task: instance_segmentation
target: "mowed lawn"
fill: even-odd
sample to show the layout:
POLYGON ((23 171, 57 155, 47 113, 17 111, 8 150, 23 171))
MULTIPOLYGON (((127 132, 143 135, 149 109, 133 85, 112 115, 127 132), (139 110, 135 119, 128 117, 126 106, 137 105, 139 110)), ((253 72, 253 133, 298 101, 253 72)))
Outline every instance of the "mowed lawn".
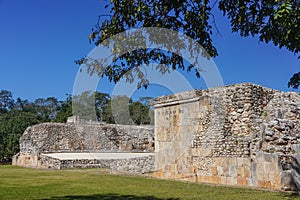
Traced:
POLYGON ((46 170, 30 169, 5 165, 0 167, 0 199, 91 199, 116 200, 130 199, 131 200, 140 200, 145 199, 158 200, 167 199, 171 200, 180 199, 200 199, 207 200, 240 199, 244 200, 249 199, 268 199, 272 200, 293 199, 300 199, 300 196, 295 194, 265 191, 250 189, 229 187, 190 183, 185 182, 160 180, 142 177, 115 175, 110 175, 106 170, 100 169, 70 170, 46 170))

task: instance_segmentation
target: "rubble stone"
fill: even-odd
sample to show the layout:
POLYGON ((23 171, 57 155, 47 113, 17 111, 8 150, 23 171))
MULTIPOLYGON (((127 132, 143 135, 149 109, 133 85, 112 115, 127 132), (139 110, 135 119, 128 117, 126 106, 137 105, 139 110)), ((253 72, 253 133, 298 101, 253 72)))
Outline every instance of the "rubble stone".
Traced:
POLYGON ((300 167, 299 162, 300 154, 299 141, 300 127, 300 95, 295 92, 283 92, 248 83, 238 84, 204 90, 194 90, 157 98, 153 103, 155 110, 155 143, 156 151, 155 164, 157 171, 154 176, 162 178, 179 179, 195 181, 195 175, 199 181, 220 184, 234 185, 285 190, 299 190, 300 167))

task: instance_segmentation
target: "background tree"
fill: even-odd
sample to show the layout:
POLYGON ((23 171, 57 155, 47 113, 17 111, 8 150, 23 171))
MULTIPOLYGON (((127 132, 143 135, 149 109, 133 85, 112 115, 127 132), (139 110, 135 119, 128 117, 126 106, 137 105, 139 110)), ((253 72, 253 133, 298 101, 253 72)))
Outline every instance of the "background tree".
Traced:
POLYGON ((0 161, 7 161, 11 160, 12 156, 16 154, 19 150, 19 139, 27 127, 35 124, 44 122, 53 121, 57 117, 56 114, 58 110, 63 110, 62 105, 67 104, 64 102, 58 102, 56 98, 52 97, 44 98, 39 98, 32 102, 18 98, 14 100, 11 91, 2 90, 0 93, 0 101, 1 109, 0 116, 0 161))
POLYGON ((72 97, 73 109, 73 113, 80 116, 80 118, 87 120, 97 121, 101 121, 102 119, 103 112, 105 111, 104 107, 108 104, 110 97, 108 94, 104 93, 89 91, 85 91, 80 94, 81 95, 76 95, 72 97))
POLYGON ((34 103, 33 103, 26 99, 24 100, 20 99, 22 98, 17 98, 17 100, 16 100, 14 105, 13 108, 15 110, 27 112, 35 112, 36 109, 35 108, 34 103))
MULTIPOLYGON (((140 97, 138 101, 139 102, 146 106, 148 109, 149 122, 149 124, 154 125, 154 109, 151 105, 151 101, 153 100, 153 97, 145 96, 147 97, 140 97)), ((146 124, 148 124, 147 122, 146 124)))
POLYGON ((9 91, 5 90, 1 90, 0 93, 0 113, 6 113, 13 107, 14 103, 13 96, 12 98, 12 93, 9 91))
MULTIPOLYGON (((296 55, 299 55, 300 47, 300 0, 269 1, 265 0, 261 1, 257 0, 253 1, 248 0, 244 1, 240 0, 224 0, 219 2, 219 8, 230 20, 233 32, 238 32, 244 37, 258 35, 260 41, 267 43, 272 42, 275 46, 279 46, 279 48, 285 48, 296 55)), ((288 84, 288 87, 298 88, 300 81, 300 72, 293 75, 288 84)))
MULTIPOLYGON (((192 38, 198 43, 213 57, 218 56, 217 51, 212 41, 211 36, 214 31, 215 22, 212 8, 218 4, 218 7, 231 22, 231 27, 233 32, 239 32, 244 37, 257 35, 260 41, 268 43, 271 42, 276 46, 287 49, 295 54, 299 54, 300 42, 300 1, 296 0, 271 1, 267 0, 223 0, 217 1, 201 0, 159 0, 111 0, 105 6, 107 13, 100 15, 97 23, 89 37, 96 46, 100 44, 109 45, 108 43, 103 43, 107 39, 115 35, 131 28, 147 27, 156 27, 165 28, 180 32, 192 38)), ((191 71, 197 63, 189 63, 183 62, 183 58, 173 52, 174 48, 167 51, 162 51, 158 49, 139 49, 122 55, 118 55, 119 47, 114 46, 112 50, 115 59, 111 65, 103 71, 98 61, 89 62, 89 59, 81 59, 75 62, 81 64, 86 64, 90 73, 96 73, 100 76, 107 76, 109 80, 117 82, 123 77, 132 82, 132 77, 137 77, 140 81, 138 86, 142 86, 147 87, 148 83, 146 76, 137 66, 150 63, 154 61, 158 63, 167 65, 169 68, 165 70, 164 65, 159 65, 159 70, 163 73, 172 69, 182 69, 191 71)), ((288 86, 298 88, 300 81, 300 71, 290 79, 288 86)), ((178 46, 177 48, 184 48, 189 50, 193 55, 197 56, 200 52, 184 46, 178 46)), ((163 38, 150 38, 153 43, 160 45, 163 38)), ((200 72, 196 68, 195 72, 197 76, 200 76, 200 72)))
POLYGON ((115 124, 114 118, 112 112, 111 103, 111 99, 109 99, 106 104, 105 103, 102 107, 101 117, 101 121, 105 122, 109 124, 115 124))
POLYGON ((129 125, 134 124, 138 125, 145 124, 153 124, 153 120, 154 116, 153 110, 151 110, 149 105, 146 102, 147 97, 143 98, 145 101, 143 102, 139 100, 138 101, 134 101, 130 98, 124 95, 120 95, 118 96, 113 96, 103 108, 102 117, 103 121, 107 123, 113 123, 129 125))
POLYGON ((20 97, 14 100, 11 92, 3 89, 0 93, 0 145, 0 161, 9 161, 19 150, 19 139, 27 127, 40 123, 53 121, 58 122, 66 122, 68 117, 73 116, 72 107, 72 101, 76 104, 78 113, 82 119, 95 120, 97 119, 107 123, 113 123, 117 122, 121 124, 147 124, 151 123, 149 115, 149 108, 147 98, 141 98, 142 102, 138 101, 135 102, 127 96, 119 96, 112 98, 106 93, 86 91, 79 95, 75 96, 67 95, 66 100, 60 101, 53 97, 43 98, 38 98, 32 102, 28 100, 22 100, 20 97), (114 109, 110 108, 112 104, 116 107, 114 109))
POLYGON ((59 107, 59 103, 57 99, 53 97, 49 97, 47 98, 39 98, 34 101, 34 105, 35 111, 38 115, 43 121, 53 121, 56 117, 59 107))
POLYGON ((133 120, 131 119, 130 114, 129 107, 132 102, 132 99, 124 95, 121 95, 117 96, 112 96, 110 103, 111 110, 114 123, 121 124, 127 124, 129 125, 134 124, 133 120))
POLYGON ((18 111, 12 111, 1 116, 0 123, 0 159, 4 159, 9 160, 19 151, 19 139, 27 127, 35 124, 39 123, 38 117, 34 113, 18 111))
POLYGON ((131 103, 129 108, 130 114, 131 117, 134 123, 138 125, 145 124, 150 124, 151 122, 151 120, 149 114, 149 107, 148 107, 140 102, 134 102, 132 103, 131 103))
POLYGON ((56 117, 54 121, 57 122, 63 123, 67 122, 67 118, 73 115, 72 110, 72 96, 69 94, 67 94, 67 97, 65 101, 61 101, 58 110, 56 117))
MULTIPOLYGON (((109 95, 106 93, 95 92, 95 105, 97 120, 100 121, 106 121, 103 118, 104 115, 109 115, 104 113, 109 111, 106 109, 109 103, 110 99, 110 95, 109 95)), ((109 123, 109 121, 106 122, 109 123)))
POLYGON ((153 97, 145 96, 147 97, 139 97, 139 100, 137 100, 148 107, 150 107, 151 102, 153 99, 153 97))
POLYGON ((90 91, 85 91, 78 95, 72 96, 72 110, 74 114, 80 116, 81 119, 88 120, 96 121, 95 108, 95 96, 94 92, 90 91))

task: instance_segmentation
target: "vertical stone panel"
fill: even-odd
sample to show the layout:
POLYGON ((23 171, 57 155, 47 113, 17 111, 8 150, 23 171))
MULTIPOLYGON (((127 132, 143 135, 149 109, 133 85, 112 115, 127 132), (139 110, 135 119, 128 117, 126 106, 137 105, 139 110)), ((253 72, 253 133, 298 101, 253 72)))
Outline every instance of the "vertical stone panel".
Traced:
MULTIPOLYGON (((300 95, 296 93, 285 93, 249 83, 244 83, 222 87, 184 92, 164 97, 157 98, 154 102, 155 112, 165 109, 176 110, 176 116, 170 119, 163 114, 158 116, 155 121, 165 127, 155 134, 159 138, 170 134, 174 136, 174 142, 166 144, 158 143, 157 150, 157 166, 161 166, 164 156, 171 156, 173 171, 176 169, 172 176, 186 180, 221 184, 292 190, 300 190, 300 182, 291 176, 300 177, 300 165, 297 158, 300 153, 300 123, 300 95), (167 153, 173 148, 173 154, 167 153), (161 149, 162 146, 170 148, 161 149), (290 182, 295 182, 292 187, 290 182), (177 152, 182 152, 180 156, 177 152)), ((160 171, 160 176, 166 178, 170 167, 160 171)), ((164 161, 164 165, 169 164, 164 161)))

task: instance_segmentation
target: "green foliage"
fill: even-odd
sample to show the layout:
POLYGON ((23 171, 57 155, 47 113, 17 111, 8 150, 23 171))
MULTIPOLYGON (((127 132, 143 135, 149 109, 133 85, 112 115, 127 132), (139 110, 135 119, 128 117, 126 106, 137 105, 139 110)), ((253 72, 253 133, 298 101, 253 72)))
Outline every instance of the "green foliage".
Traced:
POLYGON ((62 101, 57 113, 56 117, 54 121, 57 122, 63 123, 67 122, 67 118, 73 115, 72 110, 72 96, 70 95, 68 95, 67 99, 64 101, 62 101))
POLYGON ((300 10, 300 1, 257 1, 259 0, 252 1, 248 0, 244 1, 240 0, 224 0, 219 2, 219 7, 231 21, 232 31, 241 33, 241 36, 258 35, 260 40, 267 43, 272 41, 277 46, 286 48, 290 51, 296 54, 300 52, 300 26, 299 28, 300 18, 299 14, 300 10))
POLYGON ((57 112, 59 108, 59 103, 57 99, 53 97, 49 97, 47 98, 39 98, 35 100, 33 104, 34 106, 35 111, 41 119, 45 121, 54 120, 57 114, 57 112))
POLYGON ((73 113, 80 116, 80 118, 87 120, 99 121, 103 121, 102 119, 102 115, 103 115, 105 111, 104 107, 108 104, 110 97, 108 94, 104 93, 88 91, 86 91, 79 95, 73 96, 73 113))
POLYGON ((12 97, 12 93, 11 92, 6 90, 2 90, 1 92, 0 90, 0 114, 3 113, 5 113, 9 111, 13 106, 13 102, 14 102, 12 97))
MULTIPOLYGON (((277 0, 273 1, 265 0, 227 0, 213 1, 205 0, 201 1, 195 0, 165 0, 161 1, 155 0, 112 0, 104 6, 108 12, 100 15, 98 21, 89 37, 90 41, 97 46, 101 44, 105 46, 109 46, 109 38, 132 28, 151 27, 158 27, 178 31, 190 37, 199 44, 213 57, 217 56, 217 51, 213 44, 211 37, 214 31, 212 27, 216 26, 212 9, 218 2, 218 7, 230 21, 233 32, 239 32, 244 37, 257 35, 262 42, 271 42, 276 46, 287 49, 295 54, 299 55, 300 45, 300 1, 294 0, 277 0)), ((137 66, 146 65, 152 62, 163 64, 158 66, 157 70, 164 73, 178 68, 189 71, 194 68, 197 63, 188 63, 184 62, 181 56, 174 53, 181 49, 187 49, 194 57, 201 53, 187 46, 180 44, 172 44, 174 47, 164 51, 157 49, 149 49, 143 48, 122 54, 118 54, 124 49, 130 49, 130 45, 138 40, 141 46, 144 47, 144 40, 140 39, 135 35, 119 35, 118 41, 123 41, 125 36, 128 43, 114 44, 112 52, 114 58, 113 63, 106 68, 98 61, 89 62, 90 58, 77 60, 76 63, 87 65, 88 70, 91 74, 95 73, 101 76, 107 76, 109 80, 116 82, 123 77, 131 83, 136 76, 139 81, 138 87, 142 86, 147 87, 148 82, 146 75, 137 66)), ((168 39, 158 32, 156 38, 149 38, 151 42, 159 46, 163 45, 168 39)), ((300 83, 299 72, 293 76, 288 84, 289 87, 298 88, 300 83)), ((200 76, 199 70, 195 70, 196 75, 200 76)))
MULTIPOLYGON (((276 46, 283 47, 295 54, 299 55, 300 49, 300 1, 291 0, 277 1, 261 1, 257 0, 253 1, 247 0, 223 0, 219 2, 219 7, 230 20, 233 32, 239 32, 241 36, 258 35, 260 41, 268 43, 271 42, 276 46)), ((299 72, 292 76, 288 84, 288 87, 298 88, 300 81, 299 72)))
POLYGON ((3 158, 9 159, 15 154, 19 151, 19 139, 22 134, 27 127, 38 123, 39 121, 37 115, 33 113, 28 112, 16 111, 12 111, 12 112, 1 115, 0 122, 0 159, 3 158))
POLYGON ((298 72, 294 74, 291 78, 288 84, 288 87, 294 87, 292 88, 297 89, 299 87, 300 83, 300 72, 298 72))
POLYGON ((130 116, 130 112, 129 109, 131 102, 132 104, 132 99, 124 95, 119 95, 121 96, 113 96, 110 103, 112 113, 112 117, 113 117, 115 123, 120 124, 127 124, 129 125, 134 124, 130 116))
MULTIPOLYGON (((210 56, 216 56, 217 52, 212 43, 211 35, 212 31, 212 27, 208 22, 210 15, 211 8, 208 1, 187 1, 183 0, 175 1, 171 0, 163 1, 153 1, 143 0, 141 1, 112 1, 106 6, 109 10, 109 14, 100 15, 99 20, 89 37, 90 41, 97 45, 102 44, 107 47, 110 45, 107 39, 115 35, 131 28, 144 27, 154 27, 165 28, 181 32, 190 37, 204 47, 210 56)), ((173 43, 171 46, 165 43, 170 38, 165 38, 164 34, 160 34, 157 29, 147 33, 153 33, 157 36, 150 38, 151 42, 168 50, 163 51, 159 49, 151 49, 143 48, 147 42, 137 34, 118 35, 118 41, 123 41, 125 36, 128 43, 115 43, 112 50, 113 57, 113 61, 109 66, 104 68, 105 64, 98 60, 93 60, 90 58, 77 60, 76 64, 86 64, 89 73, 95 73, 101 76, 107 76, 110 81, 118 82, 124 76, 128 82, 132 82, 135 76, 139 79, 138 87, 147 87, 149 82, 145 73, 136 66, 147 65, 152 62, 158 63, 163 65, 158 65, 158 69, 162 74, 176 69, 187 69, 187 71, 191 71, 197 63, 190 63, 184 62, 182 57, 176 53, 183 49, 188 49, 193 55, 198 54, 209 56, 200 49, 193 48, 193 44, 173 43), (129 49, 133 44, 142 47, 133 51, 122 53, 122 50, 129 49), (166 69, 165 65, 170 66, 166 69)), ((200 76, 199 71, 195 69, 196 76, 200 76)))
POLYGON ((100 121, 106 121, 102 119, 104 114, 107 111, 103 108, 108 105, 110 99, 110 95, 106 93, 95 92, 95 105, 97 120, 100 121))
POLYGON ((81 119, 88 120, 96 121, 95 108, 95 94, 91 91, 86 91, 79 95, 77 95, 72 97, 72 105, 73 113, 76 115, 80 116, 81 119))
POLYGON ((60 105, 56 98, 52 97, 46 98, 40 98, 32 102, 18 98, 14 100, 11 92, 4 90, 0 91, 0 130, 0 160, 10 160, 19 150, 19 139, 27 127, 35 124, 50 121, 54 121, 57 117, 57 112, 60 108, 61 111, 64 104, 60 105))
POLYGON ((129 107, 130 115, 135 124, 139 125, 142 124, 150 124, 151 122, 149 114, 149 107, 148 107, 140 102, 133 102, 129 107))
POLYGON ((139 101, 134 101, 128 97, 120 95, 121 96, 113 96, 104 109, 104 111, 102 114, 103 118, 103 122, 104 121, 108 123, 113 123, 129 125, 134 124, 138 125, 145 124, 153 124, 153 121, 151 121, 153 113, 150 108, 145 101, 143 105, 143 103, 139 101))
POLYGON ((147 102, 147 98, 142 98, 144 103, 134 102, 126 96, 119 96, 111 99, 109 95, 105 93, 87 91, 75 96, 68 95, 65 101, 58 101, 55 97, 39 98, 32 102, 18 98, 14 100, 11 92, 4 90, 0 91, 0 92, 0 160, 10 160, 19 150, 19 139, 27 127, 38 123, 55 121, 53 122, 66 122, 68 117, 73 115, 73 109, 75 109, 75 114, 78 114, 82 119, 89 120, 96 120, 108 123, 133 124, 147 124, 151 123, 152 116, 149 117, 149 105, 147 102))
POLYGON ((111 100, 110 98, 107 103, 108 104, 104 104, 102 107, 101 119, 102 121, 107 123, 109 124, 113 124, 115 123, 114 118, 112 113, 111 100))
POLYGON ((299 195, 290 193, 286 193, 271 191, 267 191, 243 188, 239 188, 195 183, 170 180, 162 180, 143 177, 114 175, 110 174, 108 170, 101 169, 69 170, 45 170, 31 169, 12 166, 0 166, 0 199, 57 199, 84 199, 115 200, 142 200, 146 199, 151 200, 183 200, 187 199, 192 200, 216 200, 214 199, 222 200, 237 199, 250 200, 254 199, 273 200, 278 200, 287 199, 285 200, 299 199, 299 195))

